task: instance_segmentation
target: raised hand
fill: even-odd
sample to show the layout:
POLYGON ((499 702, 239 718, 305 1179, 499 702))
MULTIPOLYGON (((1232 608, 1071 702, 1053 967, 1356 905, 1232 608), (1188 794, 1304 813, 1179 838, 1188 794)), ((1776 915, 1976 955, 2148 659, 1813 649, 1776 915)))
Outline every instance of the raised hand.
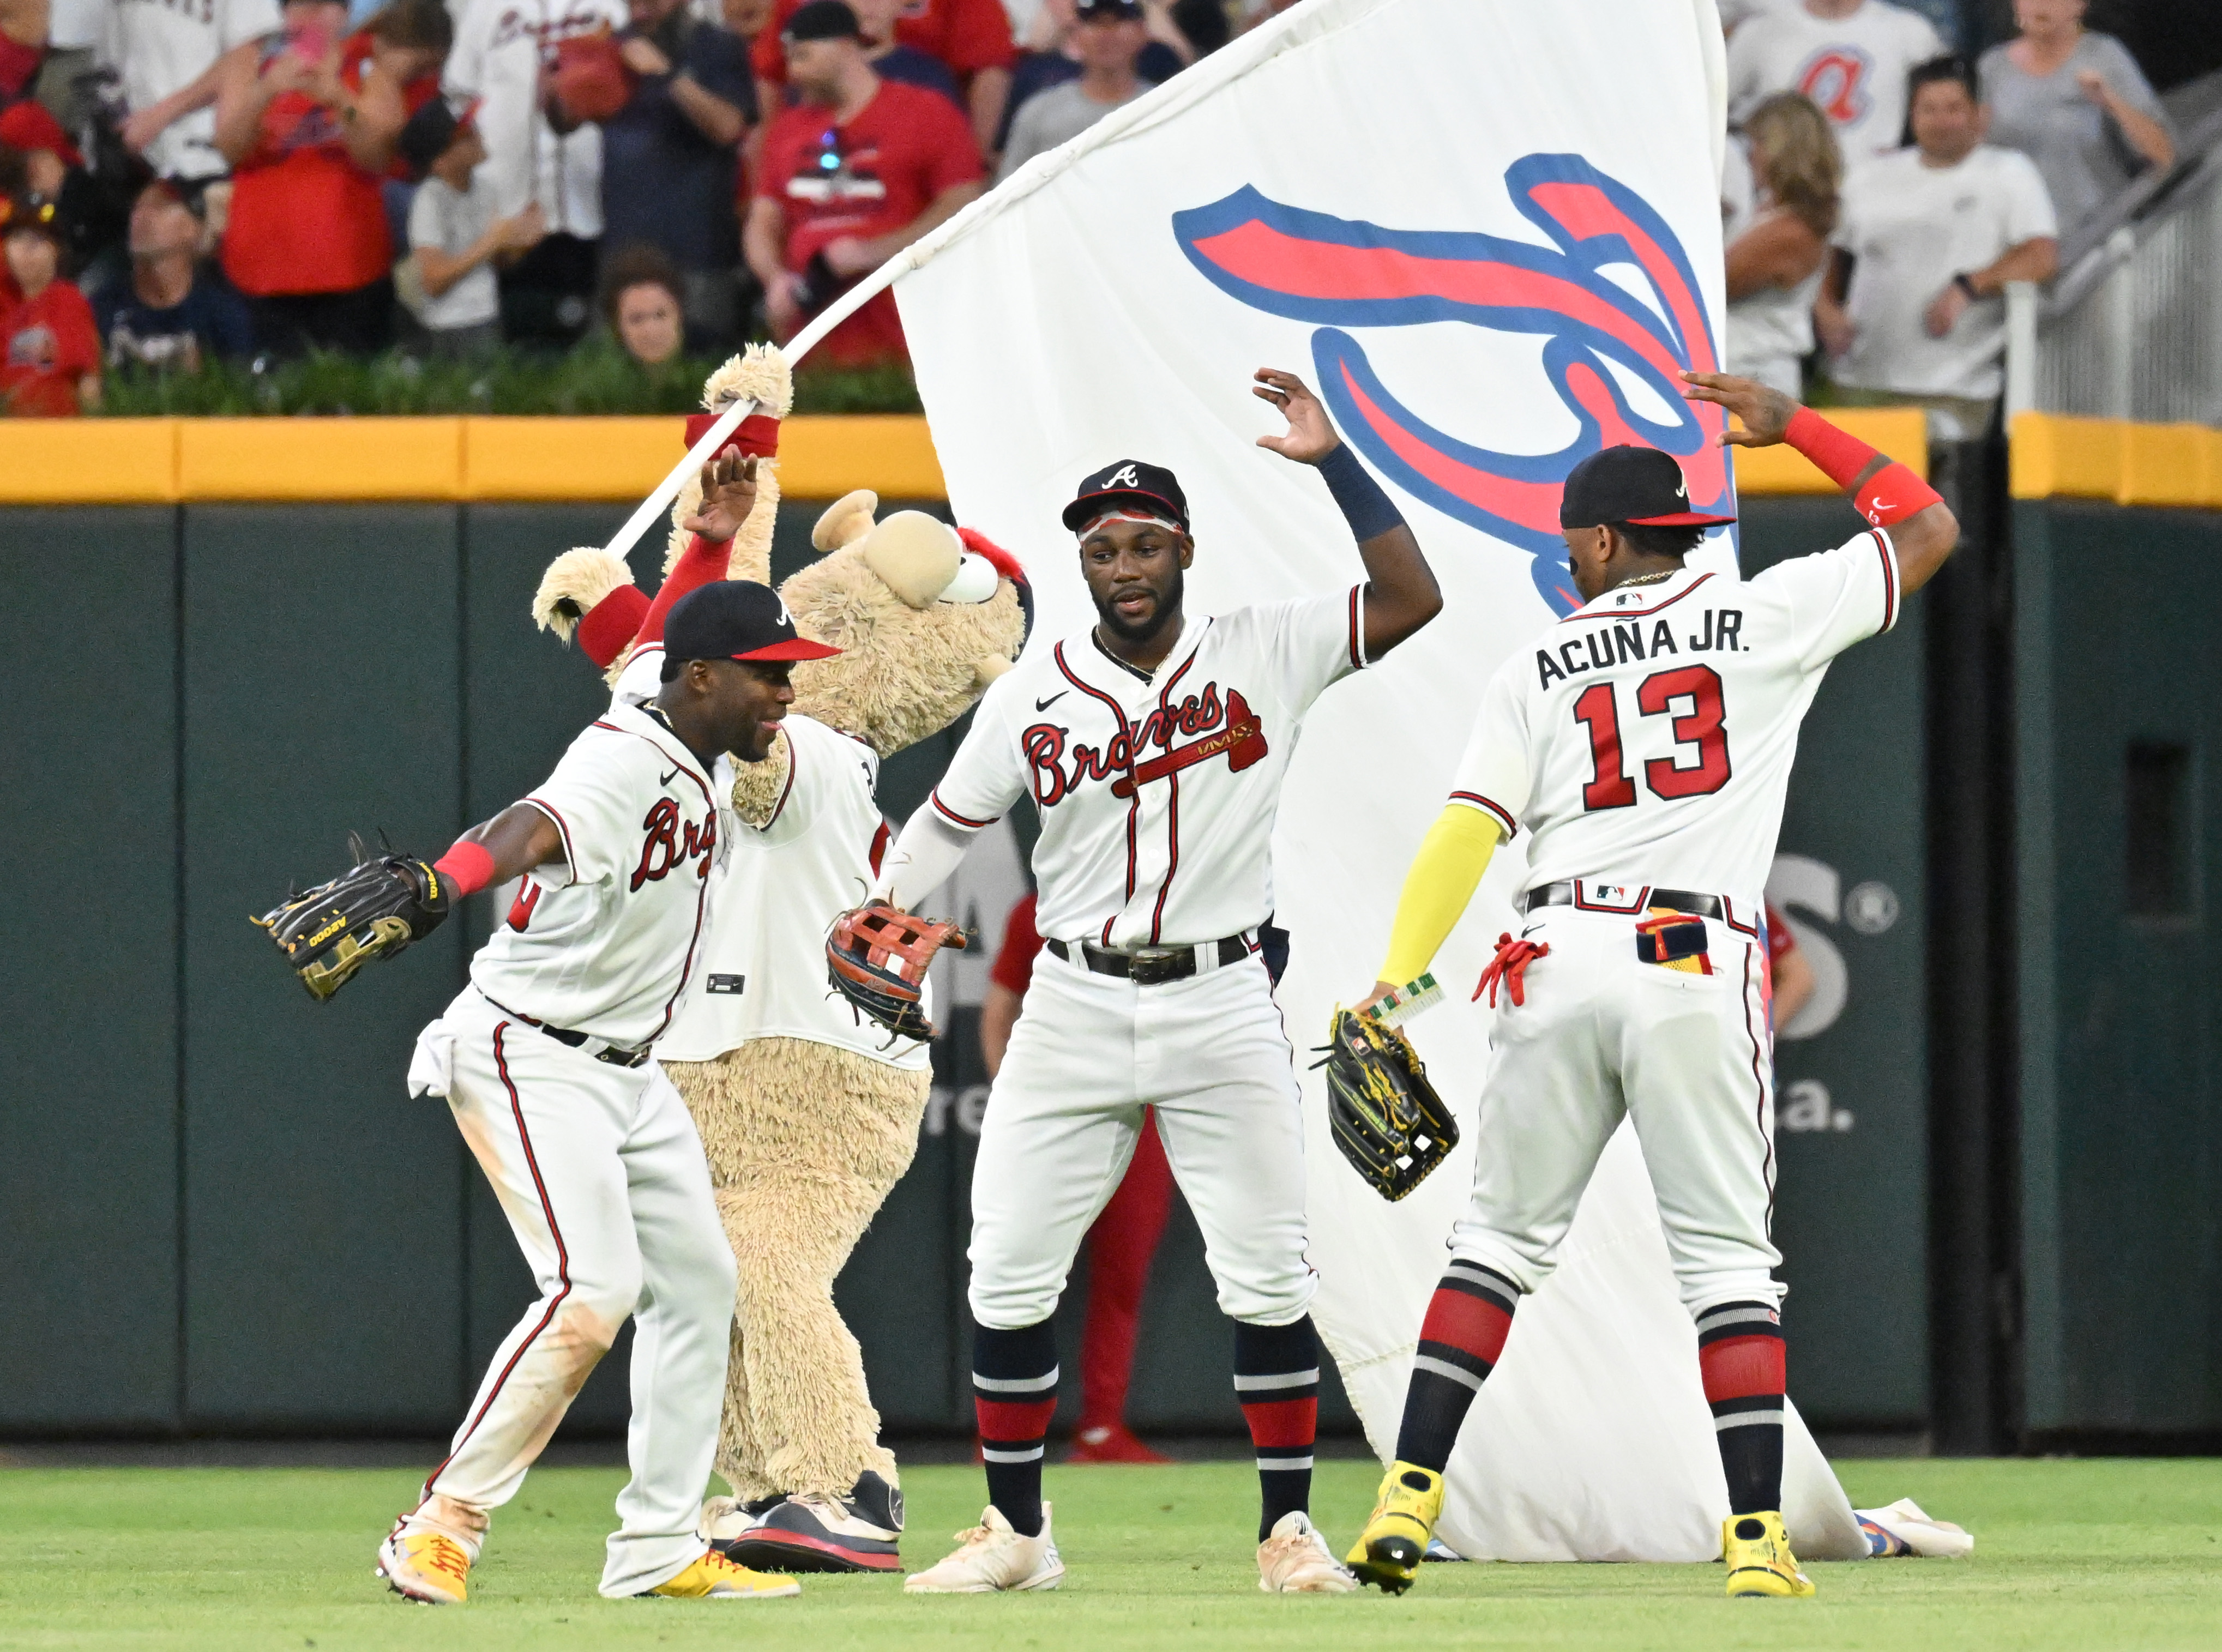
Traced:
POLYGON ((1282 411, 1290 428, 1285 435, 1260 437, 1257 444, 1299 463, 1315 464, 1340 445, 1340 439, 1322 405, 1302 379, 1293 374, 1270 367, 1259 369, 1254 375, 1253 394, 1282 411))
POLYGON ((704 465, 700 478, 702 499, 697 512, 681 524, 687 531, 710 541, 731 540, 754 508, 757 493, 756 457, 743 457, 738 447, 729 445, 704 465))
POLYGON ((1711 403, 1725 408, 1742 423, 1743 429, 1724 429, 1716 438, 1716 446, 1738 445, 1761 447, 1779 443, 1798 404, 1786 394, 1748 379, 1727 374, 1685 371, 1679 374, 1687 386, 1684 393, 1687 399, 1711 403))

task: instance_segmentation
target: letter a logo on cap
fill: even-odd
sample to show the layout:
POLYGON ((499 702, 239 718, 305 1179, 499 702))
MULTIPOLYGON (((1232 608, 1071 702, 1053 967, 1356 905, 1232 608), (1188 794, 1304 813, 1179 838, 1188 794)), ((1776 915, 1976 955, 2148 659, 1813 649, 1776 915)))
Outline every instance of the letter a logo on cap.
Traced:
POLYGON ((1136 468, 1133 463, 1129 463, 1106 479, 1102 486, 1107 489, 1115 487, 1134 487, 1139 486, 1136 468))

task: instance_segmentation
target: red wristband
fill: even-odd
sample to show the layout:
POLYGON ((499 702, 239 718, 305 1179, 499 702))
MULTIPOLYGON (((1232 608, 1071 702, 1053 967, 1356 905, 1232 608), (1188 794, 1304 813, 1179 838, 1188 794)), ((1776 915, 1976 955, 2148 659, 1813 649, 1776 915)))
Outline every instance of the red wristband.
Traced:
POLYGON ((459 839, 439 861, 433 863, 433 870, 447 877, 453 886, 449 893, 451 900, 465 897, 487 886, 493 880, 496 866, 493 856, 480 842, 459 839))
POLYGON ((1809 407, 1799 406, 1789 422, 1782 440, 1808 459, 1840 489, 1849 489, 1868 464, 1880 455, 1878 450, 1835 426, 1809 407))
MULTIPOLYGON (((1841 488, 1849 489, 1863 470, 1881 455, 1874 448, 1834 426, 1810 408, 1799 406, 1786 430, 1784 441, 1805 456, 1841 488)), ((1941 496, 1902 463, 1893 461, 1861 485, 1854 501, 1855 509, 1871 525, 1891 526, 1943 501, 1941 496)))

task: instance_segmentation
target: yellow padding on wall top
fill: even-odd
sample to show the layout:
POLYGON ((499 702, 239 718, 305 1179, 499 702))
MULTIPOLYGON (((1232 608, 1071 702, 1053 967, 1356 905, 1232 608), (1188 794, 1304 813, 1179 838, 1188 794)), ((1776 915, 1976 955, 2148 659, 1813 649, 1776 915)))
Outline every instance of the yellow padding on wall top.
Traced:
MULTIPOLYGON (((646 496, 684 452, 684 419, 662 418, 300 418, 0 420, 0 503, 46 504, 244 500, 348 502, 394 499, 637 500, 646 496)), ((784 422, 780 468, 784 493, 797 499, 829 499, 863 487, 890 498, 943 499, 946 490, 926 420, 914 416, 799 417, 784 422)))
MULTIPOLYGON (((638 500, 654 487, 682 451, 684 422, 677 415, 647 418, 324 418, 0 420, 0 505, 168 503, 187 500, 361 501, 399 499, 638 500)), ((2222 430, 2194 424, 2150 424, 2024 412, 2012 424, 2011 487, 2015 498, 2082 497, 2137 505, 2222 509, 2222 430)), ((946 488, 926 420, 913 416, 791 417, 781 430, 782 491, 794 499, 829 499, 863 487, 892 499, 944 499, 946 488)), ((1918 409, 1840 409, 1828 411, 1833 423, 1926 475, 1925 419, 1918 409)), ((1735 467, 1741 495, 1826 494, 1837 491, 1799 455, 1780 446, 1736 451, 1735 467)))
POLYGON ((179 499, 177 449, 180 419, 0 419, 0 503, 38 505, 173 503, 179 499))
POLYGON ((2151 424, 2026 412, 2018 415, 2012 424, 2010 491, 2016 499, 2064 497, 2104 499, 2124 505, 2222 508, 2222 430, 2195 424, 2151 424))
MULTIPOLYGON (((1923 478, 1927 476, 1928 446, 1925 413, 1918 408, 1855 409, 1831 408, 1819 410, 1832 424, 1896 460, 1923 478)), ((1736 491, 1741 495, 1837 494, 1842 491, 1793 449, 1779 444, 1761 449, 1733 449, 1736 491)))

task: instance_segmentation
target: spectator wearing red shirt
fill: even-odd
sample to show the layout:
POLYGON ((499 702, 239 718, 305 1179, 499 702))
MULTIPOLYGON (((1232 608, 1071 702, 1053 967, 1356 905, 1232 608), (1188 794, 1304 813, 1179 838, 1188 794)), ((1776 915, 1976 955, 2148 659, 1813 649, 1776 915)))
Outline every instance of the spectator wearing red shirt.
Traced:
POLYGON ((372 58, 342 61, 347 8, 342 0, 287 0, 282 34, 267 42, 258 60, 228 61, 217 102, 215 141, 236 170, 221 260, 228 277, 249 302, 260 342, 283 355, 317 347, 373 352, 391 342, 393 308, 392 243, 380 187, 406 116, 401 90, 372 58))
MULTIPOLYGON (((979 155, 962 115, 942 96, 878 77, 867 63, 857 16, 843 0, 810 0, 787 24, 788 76, 803 101, 769 123, 744 237, 745 259, 765 290, 765 315, 775 339, 783 342, 840 291, 954 214, 982 192, 979 155)), ((851 366, 906 358, 907 351, 893 295, 882 292, 829 335, 822 349, 825 360, 851 366)))
MULTIPOLYGON (((1133 1158, 1118 1188, 1101 1211, 1087 1238, 1090 1281, 1082 1343, 1083 1407, 1069 1460, 1077 1462, 1162 1462, 1169 1460, 1136 1438, 1124 1418, 1142 1301, 1150 1266, 1169 1216, 1175 1182, 1152 1112, 1146 1109, 1133 1158)), ((983 1055, 991 1080, 999 1071, 1042 944, 1035 926, 1037 896, 1030 892, 1013 908, 991 973, 979 1025, 983 1055)))
MULTIPOLYGON (((373 64, 399 91, 405 123, 440 92, 442 70, 453 44, 454 25, 443 0, 397 0, 375 14, 342 45, 342 73, 359 80, 373 64)), ((380 186, 392 242, 396 248, 407 247, 409 217, 418 175, 398 152, 388 166, 380 186)))
MULTIPOLYGON (((976 145, 983 154, 989 152, 1000 129, 1016 53, 1008 18, 1001 0, 908 0, 894 23, 895 41, 941 60, 963 88, 976 145)), ((769 111, 780 106, 779 87, 792 79, 791 61, 784 47, 784 32, 807 0, 778 0, 773 25, 756 35, 752 57, 763 107, 769 111)))
POLYGON ((43 197, 30 195, 0 203, 4 210, 6 280, 0 283, 0 404, 13 417, 69 417, 97 406, 100 395, 100 342, 91 307, 75 286, 60 275, 62 245, 54 205, 43 197))

